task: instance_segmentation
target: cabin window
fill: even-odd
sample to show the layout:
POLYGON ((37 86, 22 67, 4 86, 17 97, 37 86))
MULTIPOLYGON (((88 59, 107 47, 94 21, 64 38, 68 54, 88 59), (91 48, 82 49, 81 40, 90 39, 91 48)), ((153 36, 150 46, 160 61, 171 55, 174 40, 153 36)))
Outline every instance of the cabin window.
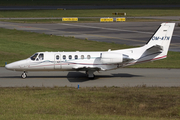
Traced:
POLYGON ((92 57, 89 55, 87 55, 87 59, 90 59, 92 57))
POLYGON ((56 55, 56 60, 59 60, 59 55, 56 55))
POLYGON ((69 59, 72 59, 72 55, 69 55, 69 59))
POLYGON ((35 53, 34 55, 29 58, 34 61, 38 55, 38 53, 35 53))
POLYGON ((84 59, 84 55, 81 55, 81 59, 84 59))
POLYGON ((78 55, 75 55, 75 59, 78 59, 78 55))
POLYGON ((39 60, 44 60, 44 55, 45 54, 41 53, 39 55, 39 60))
POLYGON ((63 59, 65 60, 66 59, 66 55, 63 55, 63 59))

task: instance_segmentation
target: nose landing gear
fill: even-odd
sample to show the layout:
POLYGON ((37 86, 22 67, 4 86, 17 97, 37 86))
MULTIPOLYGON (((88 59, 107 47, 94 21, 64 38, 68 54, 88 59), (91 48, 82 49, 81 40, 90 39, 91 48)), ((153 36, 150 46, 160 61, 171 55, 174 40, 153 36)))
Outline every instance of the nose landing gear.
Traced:
POLYGON ((24 71, 21 76, 24 80, 27 76, 26 72, 24 71))

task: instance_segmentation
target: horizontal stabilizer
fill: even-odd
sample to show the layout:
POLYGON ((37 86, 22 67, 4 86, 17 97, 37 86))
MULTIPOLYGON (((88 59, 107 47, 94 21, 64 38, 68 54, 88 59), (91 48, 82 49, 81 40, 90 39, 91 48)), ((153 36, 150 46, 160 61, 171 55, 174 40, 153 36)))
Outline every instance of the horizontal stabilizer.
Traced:
POLYGON ((157 45, 155 45, 151 47, 146 50, 146 51, 153 52, 162 52, 163 50, 163 46, 157 45))

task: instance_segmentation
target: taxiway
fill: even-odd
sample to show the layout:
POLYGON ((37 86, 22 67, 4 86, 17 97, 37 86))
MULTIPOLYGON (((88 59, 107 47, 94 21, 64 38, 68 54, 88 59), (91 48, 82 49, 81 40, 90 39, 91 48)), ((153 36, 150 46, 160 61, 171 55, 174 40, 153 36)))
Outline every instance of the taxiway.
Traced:
MULTIPOLYGON (((16 23, 4 22, 0 22, 0 27, 8 29, 14 29, 27 31, 32 32, 43 33, 51 35, 64 36, 68 36, 82 39, 86 39, 95 41, 108 42, 120 44, 124 44, 134 46, 141 46, 145 44, 150 38, 162 22, 123 22, 103 23, 64 23, 44 24, 38 24, 16 23)), ((176 51, 180 52, 180 34, 179 36, 180 31, 180 27, 176 26, 174 32, 172 40, 170 47, 170 51, 176 51)), ((114 48, 109 48, 112 49, 114 48)))
POLYGON ((63 71, 65 72, 60 71, 54 72, 31 72, 27 73, 28 77, 26 79, 22 79, 20 76, 22 72, 10 71, 6 70, 4 67, 0 67, 0 87, 27 87, 25 86, 32 87, 53 87, 58 86, 62 87, 66 86, 71 87, 77 87, 78 85, 81 87, 111 87, 113 86, 124 87, 145 86, 150 87, 154 86, 167 87, 175 87, 180 86, 180 69, 152 69, 130 68, 123 68, 115 70, 102 72, 98 73, 99 72, 95 72, 96 78, 92 80, 88 79, 85 73, 83 72, 77 72, 73 71, 71 72, 63 71))
MULTIPOLYGON (((132 87, 133 86, 143 86, 141 85, 150 86, 158 86, 165 87, 180 86, 180 69, 149 69, 125 68, 109 71, 98 73, 97 71, 95 74, 97 78, 93 80, 89 80, 84 73, 80 72, 28 72, 28 78, 24 79, 20 78, 21 72, 8 71, 4 67, 0 67, 0 87, 23 87, 28 86, 33 87, 45 87, 64 86, 77 87, 78 84, 81 87, 95 87, 93 86, 101 87, 108 86, 106 87, 117 86, 121 87, 126 86, 132 87)), ((85 39, 104 42, 111 42, 121 44, 125 44, 135 46, 140 46, 144 45, 153 34, 158 27, 162 22, 131 22, 109 23, 67 23, 45 24, 34 24, 20 23, 0 22, 0 27, 8 29, 14 29, 27 31, 32 32, 43 33, 51 35, 64 36, 72 36, 76 38, 85 39)), ((175 26, 175 29, 170 48, 171 51, 180 51, 180 27, 175 26)))

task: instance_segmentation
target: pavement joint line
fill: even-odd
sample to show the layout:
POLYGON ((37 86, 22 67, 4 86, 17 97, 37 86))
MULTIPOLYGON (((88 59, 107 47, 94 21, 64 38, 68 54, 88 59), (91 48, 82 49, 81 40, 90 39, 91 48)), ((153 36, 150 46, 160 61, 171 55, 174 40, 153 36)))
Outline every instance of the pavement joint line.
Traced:
POLYGON ((100 35, 87 34, 85 35, 87 35, 100 37, 105 38, 109 38, 116 39, 125 40, 132 41, 143 42, 144 44, 144 41, 136 40, 124 38, 112 37, 100 35))
POLYGON ((180 47, 180 45, 179 45, 175 43, 172 43, 170 44, 171 46, 180 47))
MULTIPOLYGON (((52 30, 45 28, 32 27, 29 25, 28 27, 27 25, 23 26, 19 25, 20 24, 10 23, 11 24, 5 23, 0 23, 1 26, 15 26, 14 30, 15 29, 24 30, 28 30, 29 28, 29 30, 33 29, 40 30, 48 30, 56 32, 62 32, 66 34, 67 33, 76 34, 74 35, 76 38, 76 35, 86 35, 91 37, 92 36, 96 36, 100 38, 109 38, 122 40, 133 41, 144 43, 145 42, 140 40, 136 40, 125 38, 114 37, 108 36, 99 35, 89 34, 83 34, 80 32, 72 32, 64 31, 56 30, 52 30), (27 29, 22 29, 25 28, 27 29)), ((113 30, 120 31, 122 30, 107 28, 92 26, 80 25, 74 24, 76 25, 70 24, 58 23, 56 24, 63 25, 75 26, 82 27, 88 27, 92 28, 101 29, 110 30, 108 29, 113 30)), ((180 43, 171 43, 171 47, 175 48, 179 48, 180 47, 180 43)), ((60 36, 74 36, 72 35, 65 35, 61 34, 63 35, 57 35, 60 36)), ((87 36, 86 38, 88 38, 87 36)), ((82 39, 81 37, 80 39, 82 39)))
MULTIPOLYGON (((98 27, 92 26, 80 25, 68 24, 62 23, 58 23, 56 24, 63 25, 71 26, 84 27, 91 28, 102 29, 109 30, 118 31, 122 31, 131 32, 138 33, 151 34, 152 36, 153 32, 146 32, 138 31, 128 30, 118 29, 110 28, 98 27)), ((180 37, 179 35, 174 35, 172 36, 180 37)))
MULTIPOLYGON (((95 36, 103 38, 109 38, 116 39, 125 40, 132 41, 143 42, 144 44, 144 41, 136 40, 124 38, 112 37, 99 35, 87 34, 80 34, 83 35, 95 36)), ((79 35, 79 33, 75 32, 70 32, 62 31, 68 33, 73 33, 79 35)), ((58 35, 61 36, 63 35, 58 35)), ((68 35, 67 34, 67 36, 68 36, 68 35)))
POLYGON ((179 48, 179 46, 170 46, 170 48, 179 48))
MULTIPOLYGON (((131 32, 138 33, 151 34, 151 35, 154 33, 150 32, 146 32, 138 31, 124 30, 120 29, 109 28, 97 27, 93 26, 79 25, 70 24, 62 23, 58 23, 56 24, 63 25, 73 26, 84 27, 91 28, 102 29, 109 30, 118 31, 122 31, 131 32)), ((35 28, 37 31, 37 29, 44 30, 49 30, 45 28, 40 28, 32 27, 30 28, 35 28)), ((20 25, 8 24, 10 26, 18 26, 20 25)), ((174 35, 172 36, 180 37, 179 35, 174 35)), ((2 26, 2 23, 1 24, 2 26)))
MULTIPOLYGON (((103 38, 108 38, 117 39, 124 40, 133 41, 140 42, 144 43, 144 41, 138 40, 136 40, 124 38, 112 37, 100 35, 88 34, 82 34, 77 32, 73 32, 61 31, 62 32, 67 33, 71 33, 79 35, 79 34, 84 35, 95 36, 103 38)), ((55 30, 45 29, 51 31, 57 32, 59 31, 55 30)), ((174 46, 178 46, 180 45, 174 44, 170 44, 174 46)), ((59 36, 64 36, 62 35, 56 35, 59 36)), ((66 36, 68 36, 67 34, 66 36)))
POLYGON ((111 28, 97 27, 93 26, 79 25, 66 24, 62 23, 58 23, 56 24, 62 25, 73 26, 82 27, 91 28, 102 29, 116 31, 123 31, 130 32, 141 33, 150 34, 154 34, 151 32, 147 32, 137 31, 127 30, 117 29, 111 28))
MULTIPOLYGON (((43 30, 47 30, 49 29, 43 28, 34 27, 28 26, 24 26, 12 24, 5 24, 8 26, 14 26, 18 28, 25 28, 30 29, 43 30)), ((3 25, 1 22, 0 25, 3 25)))

